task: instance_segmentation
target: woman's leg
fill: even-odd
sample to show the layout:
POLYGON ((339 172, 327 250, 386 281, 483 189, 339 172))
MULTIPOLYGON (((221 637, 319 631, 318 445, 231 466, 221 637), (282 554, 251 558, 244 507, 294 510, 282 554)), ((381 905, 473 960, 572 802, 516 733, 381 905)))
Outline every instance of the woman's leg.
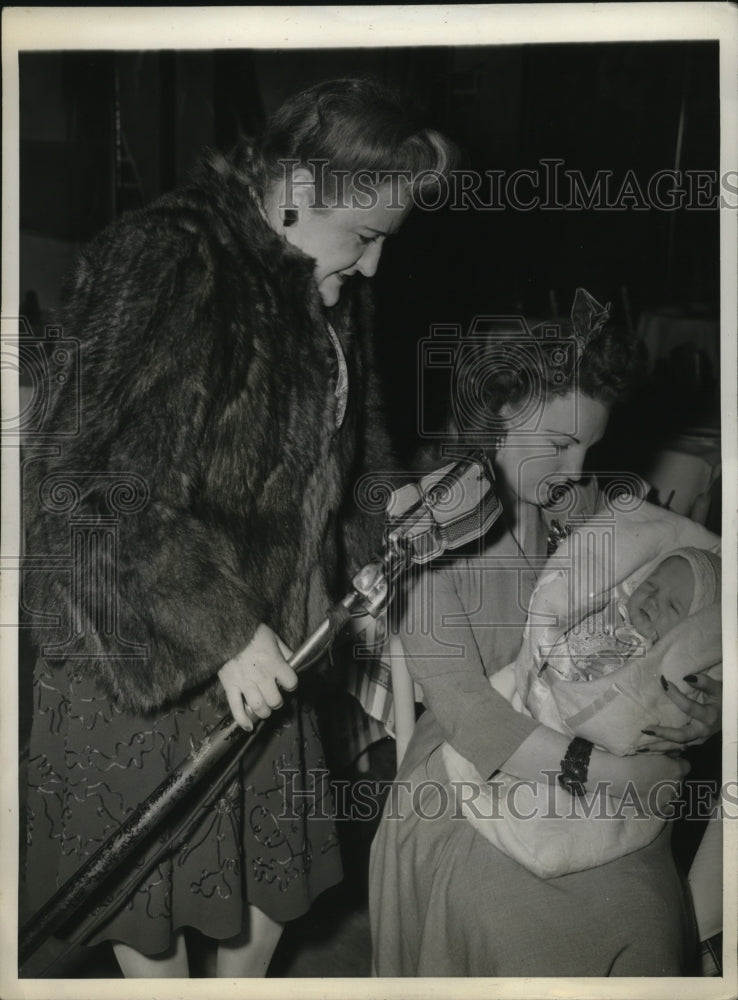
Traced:
POLYGON ((184 931, 180 929, 175 935, 171 946, 166 952, 153 956, 147 956, 143 955, 128 945, 118 942, 113 944, 114 953, 123 973, 126 978, 189 978, 189 972, 187 951, 184 931))
POLYGON ((235 937, 218 943, 217 962, 217 977, 222 978, 244 978, 265 976, 274 951, 282 933, 283 925, 273 920, 255 906, 248 906, 248 919, 241 933, 235 937))

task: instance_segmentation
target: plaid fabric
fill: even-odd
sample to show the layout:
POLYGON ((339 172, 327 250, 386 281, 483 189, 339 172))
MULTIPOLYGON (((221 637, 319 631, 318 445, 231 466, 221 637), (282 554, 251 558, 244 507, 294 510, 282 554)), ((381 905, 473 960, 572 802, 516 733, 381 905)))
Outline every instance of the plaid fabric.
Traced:
POLYGON ((340 717, 332 717, 329 723, 335 745, 344 764, 352 764, 373 744, 390 736, 394 738, 394 718, 390 667, 382 658, 388 647, 386 641, 376 656, 348 657, 339 663, 334 663, 333 678, 349 696, 342 703, 340 717))
MULTIPOLYGON (((390 666, 380 657, 370 659, 352 660, 347 667, 345 682, 346 689, 359 703, 370 720, 380 724, 382 735, 394 735, 394 717, 391 672, 390 666)), ((379 727, 373 727, 375 732, 379 727)))

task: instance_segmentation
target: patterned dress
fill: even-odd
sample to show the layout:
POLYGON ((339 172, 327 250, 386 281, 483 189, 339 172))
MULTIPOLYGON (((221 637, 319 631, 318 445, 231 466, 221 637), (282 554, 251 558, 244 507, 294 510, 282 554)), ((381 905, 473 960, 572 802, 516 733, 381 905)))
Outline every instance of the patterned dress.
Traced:
MULTIPOLYGON (((147 955, 166 950, 173 930, 188 925, 217 940, 239 934, 246 900, 279 921, 287 921, 305 912, 316 895, 342 878, 340 851, 333 823, 328 778, 314 712, 301 689, 261 728, 255 745, 215 802, 199 819, 178 851, 167 853, 148 876, 146 860, 171 828, 166 826, 146 851, 123 865, 126 878, 140 873, 138 885, 113 915, 105 918, 89 944, 108 939, 123 941, 147 955)), ((29 763, 27 813, 26 916, 32 913, 84 863, 204 736, 222 715, 205 693, 145 718, 119 710, 90 681, 70 667, 55 668, 40 659, 34 683, 35 715, 29 763)))

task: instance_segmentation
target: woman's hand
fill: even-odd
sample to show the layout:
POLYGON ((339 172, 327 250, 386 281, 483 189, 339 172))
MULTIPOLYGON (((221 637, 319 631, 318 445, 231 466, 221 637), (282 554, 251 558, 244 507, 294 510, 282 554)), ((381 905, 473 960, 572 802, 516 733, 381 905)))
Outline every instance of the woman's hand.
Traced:
POLYGON ((292 652, 269 627, 262 623, 257 628, 251 641, 238 655, 227 662, 217 673, 226 694, 230 709, 237 723, 247 731, 253 730, 253 716, 267 718, 273 710, 282 706, 283 700, 279 688, 290 691, 297 686, 297 675, 287 661, 292 652))
POLYGON ((653 734, 660 740, 648 745, 648 750, 661 751, 673 749, 673 744, 691 745, 704 742, 722 728, 722 682, 712 678, 705 673, 686 675, 684 679, 694 690, 703 692, 705 700, 701 702, 682 694, 673 683, 662 680, 667 695, 674 704, 689 717, 688 722, 679 727, 649 726, 647 735, 653 734))

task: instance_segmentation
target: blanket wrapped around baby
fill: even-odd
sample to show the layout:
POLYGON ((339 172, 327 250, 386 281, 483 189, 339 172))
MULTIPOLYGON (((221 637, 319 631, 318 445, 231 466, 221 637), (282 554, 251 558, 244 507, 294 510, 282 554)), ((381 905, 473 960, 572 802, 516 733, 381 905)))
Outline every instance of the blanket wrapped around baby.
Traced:
MULTIPOLYGON (((491 684, 521 712, 570 737, 579 736, 616 755, 627 755, 662 741, 641 732, 653 725, 682 726, 689 720, 664 693, 660 674, 691 698, 703 698, 682 681, 685 675, 704 672, 719 679, 722 668, 721 610, 719 601, 684 618, 650 648, 623 660, 623 665, 591 680, 572 680, 568 671, 555 668, 564 633, 611 603, 615 595, 627 598, 667 555, 686 546, 718 553, 721 539, 690 520, 647 503, 621 504, 619 510, 606 509, 576 528, 549 559, 531 598, 523 642, 517 660, 492 677, 491 684)), ((548 784, 520 781, 500 772, 486 782, 473 765, 447 743, 441 751, 449 778, 466 786, 460 800, 465 818, 495 846, 539 876, 549 878, 597 866, 642 847, 655 838, 664 824, 662 804, 611 800, 602 789, 575 798, 559 786, 553 773, 548 784)))

